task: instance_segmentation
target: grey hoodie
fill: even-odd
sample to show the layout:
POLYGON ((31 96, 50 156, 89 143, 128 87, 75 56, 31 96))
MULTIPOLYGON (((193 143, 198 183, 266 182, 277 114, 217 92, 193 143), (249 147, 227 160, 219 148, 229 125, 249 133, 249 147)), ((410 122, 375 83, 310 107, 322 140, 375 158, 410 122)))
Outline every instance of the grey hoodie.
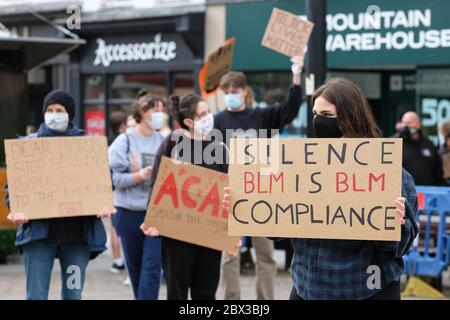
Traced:
POLYGON ((135 184, 133 180, 133 175, 136 171, 132 171, 132 162, 134 162, 134 168, 139 170, 145 166, 152 165, 157 150, 164 139, 161 134, 156 132, 150 136, 144 136, 136 132, 134 128, 128 128, 126 132, 118 136, 114 141, 109 148, 109 163, 112 173, 112 177, 114 188, 114 206, 124 208, 135 211, 142 211, 146 210, 150 187, 150 180, 135 184))

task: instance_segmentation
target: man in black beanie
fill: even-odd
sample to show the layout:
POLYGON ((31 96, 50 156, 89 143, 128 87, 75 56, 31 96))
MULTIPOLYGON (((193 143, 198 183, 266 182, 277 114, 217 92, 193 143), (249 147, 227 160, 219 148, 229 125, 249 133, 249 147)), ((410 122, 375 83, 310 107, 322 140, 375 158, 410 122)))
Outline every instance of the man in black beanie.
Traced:
POLYGON ((75 114, 75 102, 72 96, 68 93, 64 91, 60 90, 54 90, 48 93, 44 99, 43 106, 43 112, 45 120, 47 127, 55 131, 64 131, 68 128, 69 124, 73 119, 75 114))
POLYGON ((45 114, 46 111, 48 106, 52 104, 59 104, 63 106, 66 110, 69 116, 69 121, 72 121, 74 117, 75 113, 75 101, 71 95, 67 92, 62 90, 54 90, 50 92, 49 92, 44 99, 43 104, 43 113, 45 114))

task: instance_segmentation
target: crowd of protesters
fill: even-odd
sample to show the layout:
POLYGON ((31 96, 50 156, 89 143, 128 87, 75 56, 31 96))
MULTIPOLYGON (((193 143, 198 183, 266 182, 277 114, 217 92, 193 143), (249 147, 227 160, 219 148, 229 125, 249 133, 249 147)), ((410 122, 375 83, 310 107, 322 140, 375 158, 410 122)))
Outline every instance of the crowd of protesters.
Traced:
MULTIPOLYGON (((63 269, 72 264, 81 266, 82 287, 74 291, 62 284, 61 299, 81 299, 87 263, 106 249, 106 233, 101 218, 111 218, 110 241, 113 257, 111 271, 118 272, 125 269, 129 276, 135 300, 159 300, 159 290, 163 280, 167 285, 167 299, 184 300, 191 299, 214 300, 221 278, 224 285, 224 300, 240 300, 240 245, 236 247, 237 252, 223 252, 162 236, 156 228, 142 226, 162 156, 171 156, 183 161, 221 172, 227 173, 228 167, 225 160, 218 163, 197 162, 193 160, 207 148, 223 148, 226 155, 230 137, 260 137, 260 132, 267 132, 270 139, 297 117, 302 101, 301 75, 302 65, 293 57, 292 62, 292 83, 283 101, 264 108, 255 107, 253 93, 243 73, 232 71, 222 77, 219 88, 223 93, 225 109, 214 114, 204 97, 192 93, 181 96, 157 97, 145 90, 139 91, 131 107, 132 112, 116 111, 111 114, 108 156, 112 179, 115 210, 104 208, 96 216, 34 220, 29 220, 25 211, 10 213, 8 218, 19 225, 16 242, 24 256, 27 280, 26 291, 27 299, 47 299, 54 258, 58 258, 63 269), (180 154, 172 152, 181 136, 190 142, 191 152, 180 154), (210 134, 215 128, 224 139, 220 141, 210 139, 210 134), (234 130, 234 135, 227 134, 227 130, 234 130)), ((442 125, 442 131, 445 141, 440 151, 422 132, 420 117, 413 111, 405 113, 397 125, 396 137, 403 138, 402 196, 391 200, 401 221, 401 241, 394 242, 304 239, 290 239, 293 255, 291 264, 292 291, 285 296, 295 300, 324 299, 400 299, 400 278, 403 268, 402 257, 410 247, 418 232, 416 221, 417 201, 415 185, 428 185, 441 186, 450 183, 450 124, 442 125), (368 288, 364 279, 367 267, 376 263, 382 270, 381 286, 374 291, 368 288)), ((378 138, 382 136, 366 98, 357 85, 343 78, 332 78, 316 90, 312 97, 314 135, 318 138, 378 138)), ((49 93, 43 103, 44 121, 36 132, 25 138, 80 136, 85 132, 74 125, 75 102, 69 93, 58 90, 49 93)), ((251 242, 255 252, 256 296, 258 300, 273 299, 277 270, 274 254, 274 241, 281 240, 262 237, 251 237, 251 242)), ((228 210, 234 191, 227 187, 224 191, 224 210, 228 210)))

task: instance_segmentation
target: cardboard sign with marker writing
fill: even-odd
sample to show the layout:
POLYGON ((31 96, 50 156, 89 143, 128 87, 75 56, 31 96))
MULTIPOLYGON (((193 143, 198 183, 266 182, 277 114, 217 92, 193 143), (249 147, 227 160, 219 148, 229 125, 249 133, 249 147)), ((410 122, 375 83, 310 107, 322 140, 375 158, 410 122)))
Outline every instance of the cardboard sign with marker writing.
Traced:
POLYGON ((262 45, 290 57, 297 56, 301 57, 302 62, 304 58, 304 50, 307 45, 310 36, 314 25, 312 22, 302 19, 292 13, 275 8, 274 7, 262 41, 262 45))
POLYGON ((22 139, 5 140, 5 145, 8 181, 12 212, 21 212, 33 219, 95 215, 104 207, 113 208, 111 175, 109 170, 106 137, 57 137, 52 138, 22 139))
POLYGON ((178 162, 164 156, 161 161, 157 176, 152 193, 144 224, 147 228, 151 226, 156 227, 161 235, 194 244, 218 250, 229 252, 235 252, 239 237, 228 237, 228 219, 227 214, 222 207, 223 188, 228 185, 228 178, 225 174, 190 164, 178 162))
POLYGON ((205 95, 209 94, 213 92, 218 88, 221 79, 224 74, 228 73, 231 69, 233 57, 235 38, 232 38, 228 40, 221 46, 209 55, 205 64, 200 72, 199 76, 199 80, 201 88, 205 95))
POLYGON ((400 241, 400 221, 396 212, 395 199, 401 195, 402 159, 402 140, 393 138, 385 139, 289 139, 231 139, 231 161, 229 171, 229 178, 232 202, 229 215, 229 234, 235 236, 260 236, 302 238, 400 241))

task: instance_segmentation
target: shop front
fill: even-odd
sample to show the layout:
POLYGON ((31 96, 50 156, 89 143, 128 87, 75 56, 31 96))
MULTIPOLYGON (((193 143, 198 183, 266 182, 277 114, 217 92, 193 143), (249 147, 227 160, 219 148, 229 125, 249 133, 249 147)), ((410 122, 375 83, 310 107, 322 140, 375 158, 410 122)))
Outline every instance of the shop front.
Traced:
MULTIPOLYGON (((450 24, 447 13, 450 12, 450 2, 443 0, 426 1, 414 0, 391 1, 387 0, 362 0, 357 2, 348 0, 329 0, 327 11, 327 36, 326 45, 329 76, 344 76, 356 82, 366 94, 377 120, 385 135, 393 135, 395 124, 406 110, 415 110, 421 114, 424 130, 437 144, 438 140, 437 127, 440 122, 450 119, 449 89, 450 69, 450 24)), ((290 81, 290 63, 288 58, 261 46, 261 41, 271 10, 275 7, 295 13, 301 16, 305 16, 305 0, 286 1, 230 3, 225 7, 226 25, 226 38, 237 37, 233 69, 245 71, 258 101, 263 106, 285 92, 290 81)), ((306 111, 303 106, 298 119, 285 129, 287 134, 304 135, 306 131, 306 111)))
POLYGON ((80 110, 81 117, 77 120, 86 130, 88 135, 107 135, 108 121, 109 115, 116 110, 125 110, 130 115, 133 101, 139 89, 145 89, 153 95, 165 98, 171 94, 183 94, 197 91, 197 77, 203 61, 203 14, 195 14, 182 17, 174 17, 160 24, 150 20, 133 23, 133 28, 127 26, 127 22, 122 21, 115 24, 115 28, 109 29, 101 25, 95 25, 90 27, 83 37, 88 43, 72 56, 73 69, 78 69, 73 82, 75 88, 74 92, 79 92, 80 110), (185 22, 183 30, 179 30, 180 18, 185 22))

